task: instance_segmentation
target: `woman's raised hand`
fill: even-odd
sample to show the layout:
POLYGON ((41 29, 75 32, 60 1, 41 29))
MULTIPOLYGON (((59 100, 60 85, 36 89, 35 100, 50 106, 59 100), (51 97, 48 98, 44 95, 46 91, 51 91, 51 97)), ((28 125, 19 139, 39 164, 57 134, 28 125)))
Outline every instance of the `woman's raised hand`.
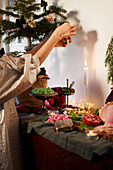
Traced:
POLYGON ((64 40, 68 38, 67 42, 70 43, 72 42, 71 37, 71 36, 76 35, 76 25, 70 25, 69 23, 65 23, 61 25, 62 26, 57 27, 53 33, 50 37, 40 49, 35 53, 38 57, 40 61, 40 65, 42 64, 50 53, 51 51, 54 47, 59 47, 57 46, 63 47, 67 46, 66 40, 64 40))
POLYGON ((69 43, 73 42, 72 41, 71 37, 67 37, 69 38, 64 38, 59 41, 55 46, 56 47, 66 47, 69 43))
POLYGON ((64 47, 68 45, 65 43, 64 42, 64 41, 67 37, 68 41, 68 43, 71 43, 72 42, 71 37, 72 36, 76 35, 76 25, 74 24, 75 25, 71 25, 68 23, 64 23, 64 24, 56 28, 56 29, 53 34, 55 35, 53 36, 57 36, 58 42, 56 43, 56 47, 60 46, 64 47))

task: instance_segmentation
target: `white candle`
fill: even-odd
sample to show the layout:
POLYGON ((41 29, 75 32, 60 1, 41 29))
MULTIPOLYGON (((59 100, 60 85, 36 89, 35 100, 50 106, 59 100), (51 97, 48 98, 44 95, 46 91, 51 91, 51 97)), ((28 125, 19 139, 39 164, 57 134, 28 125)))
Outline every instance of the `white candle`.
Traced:
POLYGON ((84 73, 84 82, 85 86, 88 86, 88 71, 87 60, 85 60, 84 73))
POLYGON ((87 136, 97 136, 98 134, 93 132, 93 130, 89 130, 89 133, 88 131, 87 136))

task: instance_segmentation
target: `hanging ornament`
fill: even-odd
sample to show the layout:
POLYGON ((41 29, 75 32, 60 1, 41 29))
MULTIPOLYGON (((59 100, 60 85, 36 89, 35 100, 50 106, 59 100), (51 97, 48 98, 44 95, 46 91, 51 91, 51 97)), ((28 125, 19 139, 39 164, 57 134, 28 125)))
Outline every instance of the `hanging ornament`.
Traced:
POLYGON ((20 20, 22 24, 26 24, 26 22, 24 16, 22 15, 20 20))
POLYGON ((29 22, 28 21, 28 25, 32 28, 35 28, 36 26, 36 21, 35 23, 34 19, 32 15, 31 18, 29 22))
POLYGON ((17 1, 16 0, 12 3, 15 5, 17 4, 17 1))
POLYGON ((41 7, 45 6, 44 5, 45 0, 41 0, 41 7))
POLYGON ((55 13, 52 13, 48 14, 45 18, 49 21, 47 22, 53 23, 54 23, 54 22, 56 18, 55 17, 55 13))
POLYGON ((20 19, 16 19, 16 26, 19 27, 19 31, 18 36, 20 38, 23 28, 25 28, 26 22, 24 16, 22 15, 20 19))
POLYGON ((69 38, 65 38, 64 41, 64 45, 68 45, 69 43, 69 38))
POLYGON ((46 13, 46 8, 48 4, 46 4, 48 3, 44 1, 46 0, 41 0, 41 7, 43 7, 46 13))
POLYGON ((44 7, 45 13, 46 11, 47 1, 46 3, 45 1, 44 7))
POLYGON ((0 59, 5 53, 4 48, 3 47, 0 51, 0 59))
POLYGON ((0 14, 0 23, 3 19, 3 17, 1 13, 0 14))
POLYGON ((26 23, 24 16, 22 15, 20 19, 16 19, 16 23, 17 27, 23 27, 24 23, 25 25, 26 23))
POLYGON ((31 28, 35 28, 36 27, 36 23, 34 22, 29 22, 28 24, 31 28))

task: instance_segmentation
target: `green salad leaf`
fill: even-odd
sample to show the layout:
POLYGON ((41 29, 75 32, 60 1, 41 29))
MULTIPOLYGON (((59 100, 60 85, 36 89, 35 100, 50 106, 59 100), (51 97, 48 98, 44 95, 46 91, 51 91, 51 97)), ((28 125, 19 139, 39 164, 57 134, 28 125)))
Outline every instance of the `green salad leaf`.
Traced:
POLYGON ((81 126, 81 130, 86 129, 93 129, 94 127, 95 126, 90 126, 86 125, 84 121, 82 119, 80 126, 81 126))
POLYGON ((32 90, 32 93, 37 94, 54 94, 56 92, 49 87, 46 88, 38 88, 40 89, 36 88, 32 90))
POLYGON ((73 121, 79 121, 79 117, 73 114, 74 115, 70 115, 70 119, 73 121))
POLYGON ((98 109, 95 109, 94 115, 95 113, 98 117, 99 115, 99 110, 101 109, 97 108, 98 109))
POLYGON ((47 121, 49 116, 50 115, 45 115, 42 119, 43 121, 47 121))

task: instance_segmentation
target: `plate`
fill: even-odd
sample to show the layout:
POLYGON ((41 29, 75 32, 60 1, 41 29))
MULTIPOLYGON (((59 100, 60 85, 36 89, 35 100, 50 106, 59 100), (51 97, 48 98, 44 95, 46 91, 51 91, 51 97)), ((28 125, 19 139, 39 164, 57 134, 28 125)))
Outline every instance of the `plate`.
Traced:
POLYGON ((30 93, 31 96, 33 96, 38 99, 42 99, 41 100, 45 99, 45 100, 50 98, 56 95, 58 95, 58 93, 56 92, 53 94, 38 94, 30 93))

